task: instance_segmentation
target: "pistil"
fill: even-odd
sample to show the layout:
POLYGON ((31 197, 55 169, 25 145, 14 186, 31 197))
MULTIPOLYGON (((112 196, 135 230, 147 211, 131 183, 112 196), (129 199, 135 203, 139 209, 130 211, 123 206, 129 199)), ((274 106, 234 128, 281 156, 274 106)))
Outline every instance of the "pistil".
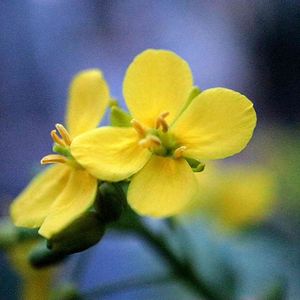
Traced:
POLYGON ((139 141, 139 144, 145 148, 152 149, 154 149, 156 147, 161 146, 161 142, 159 138, 157 136, 151 135, 147 135, 147 137, 139 141))

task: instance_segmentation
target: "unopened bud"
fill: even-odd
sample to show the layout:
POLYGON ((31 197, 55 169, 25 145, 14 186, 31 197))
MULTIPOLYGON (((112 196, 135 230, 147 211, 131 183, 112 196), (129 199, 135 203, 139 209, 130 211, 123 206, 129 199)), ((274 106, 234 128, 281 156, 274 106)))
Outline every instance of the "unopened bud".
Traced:
POLYGON ((45 241, 43 241, 33 248, 29 255, 29 261, 32 266, 37 269, 46 267, 54 265, 59 263, 63 261, 63 260, 68 256, 60 252, 55 252, 47 248, 45 241))
POLYGON ((96 212, 89 211, 84 214, 74 221, 67 227, 62 231, 55 235, 50 239, 48 240, 47 247, 53 251, 66 254, 70 254, 83 251, 99 242, 103 236, 105 231, 105 226, 101 220, 96 212))
POLYGON ((1 219, 0 224, 0 249, 6 250, 7 249, 14 245, 17 241, 18 239, 17 228, 10 222, 8 218, 4 218, 6 219, 1 219))
POLYGON ((124 110, 117 106, 112 106, 111 110, 110 119, 111 125, 117 127, 131 127, 131 123, 132 118, 130 114, 124 111, 124 110))
POLYGON ((181 113, 186 110, 186 109, 192 102, 201 92, 200 88, 196 86, 194 86, 191 91, 185 104, 181 112, 181 113))
POLYGON ((39 238, 38 232, 37 229, 30 229, 21 227, 17 227, 15 225, 14 226, 8 217, 6 218, 2 218, 0 221, 0 249, 4 249, 4 250, 8 249, 12 247, 16 244, 23 241, 28 240, 34 240, 39 238))
POLYGON ((197 160, 189 158, 186 158, 186 160, 190 166, 192 168, 193 172, 202 172, 205 168, 205 164, 204 164, 201 162, 197 160))

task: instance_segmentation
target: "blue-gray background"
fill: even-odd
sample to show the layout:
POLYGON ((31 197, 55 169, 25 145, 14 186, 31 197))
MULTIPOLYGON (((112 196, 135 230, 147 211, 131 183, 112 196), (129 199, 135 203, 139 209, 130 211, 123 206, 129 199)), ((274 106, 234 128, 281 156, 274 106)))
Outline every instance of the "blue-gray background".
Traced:
MULTIPOLYGON (((122 101, 122 81, 126 68, 135 55, 148 48, 160 48, 173 50, 189 62, 193 71, 196 84, 203 89, 219 86, 235 89, 247 95, 254 103, 258 113, 259 127, 272 129, 280 127, 299 128, 300 46, 300 6, 298 1, 186 1, 172 0, 158 1, 118 0, 114 1, 78 0, 37 0, 25 1, 1 0, 0 5, 0 142, 0 213, 5 216, 10 201, 22 190, 39 167, 39 159, 51 150, 49 133, 55 123, 63 122, 68 86, 74 73, 87 68, 101 68, 110 86, 112 95, 122 101)), ((160 262, 145 250, 143 246, 133 238, 115 238, 111 237, 94 249, 95 259, 83 283, 83 287, 90 287, 102 282, 110 282, 131 275, 145 273, 144 269, 162 268, 160 262)), ((279 247, 264 245, 265 239, 254 244, 246 241, 237 244, 231 241, 208 238, 209 234, 199 231, 195 238, 202 241, 203 247, 214 242, 226 250, 245 277, 254 278, 245 282, 241 293, 246 293, 272 280, 265 275, 284 268, 289 270, 292 278, 300 278, 299 269, 296 265, 293 270, 290 266, 296 264, 290 254, 291 264, 286 264, 286 252, 279 247)), ((117 294, 114 299, 134 299, 133 294, 117 294)), ((155 298, 155 292, 148 291, 144 299, 155 298)), ((4 282, 5 275, 2 271, 0 286, 8 290, 4 282)), ((297 299, 295 287, 290 297, 297 299)), ((175 294, 169 294, 169 299, 177 299, 175 294)), ((297 286, 299 282, 291 284, 297 286)))

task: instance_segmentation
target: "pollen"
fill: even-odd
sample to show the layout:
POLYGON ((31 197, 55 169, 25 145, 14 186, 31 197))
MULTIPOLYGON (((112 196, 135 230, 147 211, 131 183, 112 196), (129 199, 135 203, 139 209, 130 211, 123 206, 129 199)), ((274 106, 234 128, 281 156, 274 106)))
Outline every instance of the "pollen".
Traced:
POLYGON ((68 159, 64 156, 56 154, 51 154, 47 155, 40 160, 42 161, 40 161, 42 165, 46 164, 61 163, 67 163, 68 159))
POLYGON ((173 156, 176 160, 177 159, 182 157, 184 153, 187 148, 186 146, 181 146, 177 148, 174 152, 173 156))
POLYGON ((165 119, 169 114, 169 112, 163 112, 165 113, 161 113, 159 117, 157 118, 156 123, 156 129, 159 129, 161 127, 163 132, 167 132, 169 128, 169 127, 165 119))
POLYGON ((71 137, 67 130, 63 125, 58 123, 58 124, 55 125, 56 128, 61 136, 62 139, 64 143, 68 146, 70 146, 72 141, 71 137))
POLYGON ((144 137, 146 135, 147 129, 138 121, 134 119, 132 119, 131 122, 132 126, 137 132, 140 136, 144 137))

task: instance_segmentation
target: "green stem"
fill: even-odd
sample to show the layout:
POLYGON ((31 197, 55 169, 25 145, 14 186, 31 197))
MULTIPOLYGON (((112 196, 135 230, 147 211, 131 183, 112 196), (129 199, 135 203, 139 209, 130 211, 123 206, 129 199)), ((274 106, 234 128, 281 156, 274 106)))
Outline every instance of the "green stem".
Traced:
MULTIPOLYGON (((195 271, 192 265, 192 262, 185 257, 181 259, 177 256, 168 244, 163 237, 154 233, 141 221, 140 217, 127 207, 126 213, 124 213, 128 216, 120 220, 119 224, 116 222, 113 227, 117 228, 121 230, 130 230, 134 232, 140 236, 149 246, 153 248, 170 267, 173 271, 175 276, 179 279, 199 296, 202 298, 209 300, 222 300, 222 297, 208 286, 206 282, 195 271)), ((125 193, 120 191, 120 196, 124 198, 124 203, 126 200, 125 193)))
POLYGON ((210 300, 221 300, 221 297, 209 288, 204 280, 200 278, 198 274, 196 274, 191 264, 191 263, 186 262, 186 260, 183 261, 179 259, 161 236, 155 234, 146 227, 140 220, 137 232, 148 244, 151 247, 168 263, 170 267, 173 271, 175 276, 178 278, 191 289, 199 296, 203 297, 210 300))

